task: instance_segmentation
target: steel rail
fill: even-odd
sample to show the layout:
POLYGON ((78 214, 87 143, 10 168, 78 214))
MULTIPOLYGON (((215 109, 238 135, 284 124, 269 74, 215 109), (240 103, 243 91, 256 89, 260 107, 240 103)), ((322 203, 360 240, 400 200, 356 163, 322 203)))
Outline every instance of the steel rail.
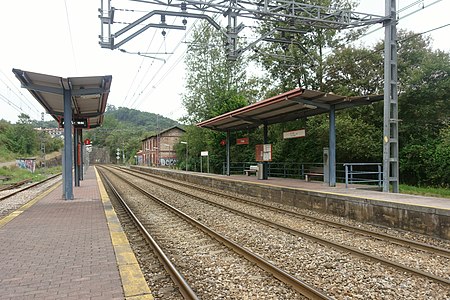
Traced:
MULTIPOLYGON (((106 183, 120 203, 126 212, 144 237, 145 239, 152 248, 165 269, 174 282, 185 299, 199 300, 199 299, 188 283, 161 248, 146 229, 145 227, 127 204, 117 190, 110 181, 104 171, 100 171, 101 174, 106 183)), ((121 180, 125 180, 122 177, 121 180)), ((105 167, 101 167, 100 169, 105 167)))
POLYGON ((284 283, 290 285, 294 289, 303 295, 311 299, 325 299, 330 300, 332 299, 322 291, 293 276, 269 262, 262 257, 248 250, 210 228, 187 215, 173 206, 156 197, 137 185, 124 178, 120 177, 123 181, 130 185, 143 194, 154 200, 191 224, 204 232, 224 245, 257 265, 262 269, 270 273, 284 283))
POLYGON ((403 246, 413 248, 449 258, 450 258, 450 250, 407 239, 365 229, 332 221, 321 219, 301 213, 279 208, 249 200, 236 197, 229 195, 190 184, 144 172, 139 170, 134 170, 144 175, 162 179, 174 183, 199 190, 203 192, 212 194, 248 204, 257 206, 265 209, 269 209, 273 211, 280 212, 296 217, 302 218, 312 222, 320 223, 331 227, 354 231, 374 238, 381 239, 403 246))
POLYGON ((0 201, 2 201, 6 199, 19 193, 34 187, 44 183, 56 177, 61 175, 63 173, 59 173, 55 175, 54 175, 43 180, 32 184, 25 187, 21 189, 19 189, 9 194, 2 197, 0 197, 0 201))
MULTIPOLYGON (((314 235, 309 234, 283 225, 278 223, 272 222, 262 218, 242 212, 238 210, 216 203, 203 199, 202 198, 177 189, 172 187, 168 187, 163 184, 152 181, 152 183, 196 199, 200 201, 223 209, 250 219, 255 220, 263 224, 290 234, 307 238, 323 245, 338 249, 342 251, 346 251, 371 260, 378 263, 383 263, 383 264, 400 270, 409 272, 450 286, 450 280, 446 279, 424 271, 412 268, 402 264, 364 252, 352 247, 339 244, 332 242, 314 235)), ((137 176, 142 179, 150 181, 150 180, 137 176)))

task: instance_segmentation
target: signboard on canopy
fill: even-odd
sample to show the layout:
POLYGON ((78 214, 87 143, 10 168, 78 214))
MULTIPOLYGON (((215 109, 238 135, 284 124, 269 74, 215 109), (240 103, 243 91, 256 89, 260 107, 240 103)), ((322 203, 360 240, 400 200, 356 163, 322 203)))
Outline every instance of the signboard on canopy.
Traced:
POLYGON ((247 137, 243 137, 245 138, 237 138, 236 140, 236 144, 239 145, 248 145, 249 143, 249 138, 247 137))
POLYGON ((290 131, 286 132, 283 132, 283 139, 287 139, 296 138, 305 137, 306 131, 305 133, 305 129, 301 129, 299 130, 290 131))

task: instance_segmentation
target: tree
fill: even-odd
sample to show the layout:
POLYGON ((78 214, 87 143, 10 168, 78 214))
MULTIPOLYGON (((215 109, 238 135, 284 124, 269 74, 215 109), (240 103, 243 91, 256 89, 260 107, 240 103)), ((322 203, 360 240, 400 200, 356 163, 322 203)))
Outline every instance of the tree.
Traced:
POLYGON ((27 115, 22 113, 19 117, 18 123, 8 128, 5 133, 6 141, 6 145, 9 150, 20 155, 32 155, 36 154, 39 148, 39 145, 36 131, 32 128, 30 117, 27 115))
POLYGON ((185 107, 187 114, 182 120, 190 124, 199 122, 238 108, 249 104, 243 92, 245 89, 246 77, 244 69, 245 65, 241 58, 235 61, 228 61, 225 54, 223 47, 217 46, 222 44, 222 37, 220 32, 213 28, 207 23, 201 23, 201 25, 194 30, 193 37, 193 41, 189 47, 186 59, 186 69, 187 73, 186 84, 186 92, 183 96, 183 106, 185 107))
MULTIPOLYGON (((311 89, 326 90, 326 86, 323 81, 325 52, 331 51, 358 37, 360 30, 356 31, 339 32, 338 30, 313 27, 309 24, 298 23, 293 19, 286 17, 286 20, 281 20, 275 24, 272 22, 261 22, 258 33, 263 35, 276 27, 289 28, 289 31, 275 31, 274 38, 280 40, 284 40, 284 43, 270 43, 262 44, 257 48, 253 57, 256 60, 262 65, 263 69, 268 71, 273 81, 277 82, 282 91, 290 90, 298 86, 311 89)), ((350 10, 356 6, 357 1, 335 0, 316 0, 312 1, 308 1, 308 4, 345 10, 350 10)), ((299 11, 298 13, 308 18, 307 12, 299 11)))

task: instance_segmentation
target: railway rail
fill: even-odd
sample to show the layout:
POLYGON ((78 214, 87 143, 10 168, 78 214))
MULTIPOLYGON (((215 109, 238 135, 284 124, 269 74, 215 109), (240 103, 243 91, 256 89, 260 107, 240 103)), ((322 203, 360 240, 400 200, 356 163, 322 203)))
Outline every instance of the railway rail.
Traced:
MULTIPOLYGON (((26 186, 22 188, 12 191, 12 192, 0 197, 0 201, 2 201, 28 190, 39 186, 44 184, 53 179, 61 175, 61 173, 58 173, 43 180, 26 186)), ((20 184, 15 187, 25 184, 25 181, 21 182, 19 182, 20 184)), ((28 179, 27 182, 29 181, 28 179)))
POLYGON ((371 230, 369 230, 359 227, 332 221, 293 211, 255 201, 250 200, 234 196, 215 190, 191 184, 177 180, 148 173, 137 170, 133 170, 132 174, 136 172, 145 176, 166 181, 181 186, 224 198, 227 198, 234 201, 255 206, 278 213, 282 213, 286 215, 303 219, 312 222, 326 225, 335 228, 339 228, 343 230, 363 234, 369 237, 387 241, 409 248, 426 251, 439 256, 450 258, 450 249, 443 248, 420 242, 371 230))
MULTIPOLYGON (((176 215, 200 230, 220 243, 239 255, 240 257, 248 260, 250 265, 256 265, 276 278, 291 288, 310 299, 332 299, 319 289, 306 283, 291 275, 285 271, 279 268, 267 260, 243 247, 228 238, 222 234, 210 228, 179 210, 162 200, 149 193, 138 185, 129 181, 121 176, 121 180, 122 180, 147 197, 157 202, 176 215)), ((240 269, 246 264, 239 263, 237 268, 240 269)), ((204 266, 204 268, 215 268, 209 266, 204 266)), ((105 168, 102 167, 102 173, 105 168)), ((216 268, 223 268, 225 267, 214 267, 216 268)), ((162 213, 159 210, 158 213, 162 213)), ((207 242, 208 244, 212 242, 207 242)))
MULTIPOLYGON (((448 264, 443 263, 444 275, 442 276, 434 275, 415 268, 408 267, 398 263, 397 261, 388 260, 369 254, 342 245, 336 245, 332 246, 347 252, 352 252, 357 255, 374 260, 393 267, 428 279, 439 283, 447 287, 449 286, 448 273, 448 264)), ((272 227, 276 226, 279 230, 293 234, 299 234, 310 239, 315 240, 321 244, 330 245, 329 241, 318 239, 314 236, 309 236, 285 226, 278 224, 274 224, 269 221, 247 214, 243 213, 239 210, 233 209, 216 203, 214 205, 222 209, 230 211, 235 214, 245 215, 246 218, 252 219, 272 227)), ((408 244, 406 239, 398 239, 389 236, 385 241, 394 240, 394 244, 399 244, 407 248, 420 249, 420 251, 429 251, 433 255, 443 257, 444 261, 448 261, 448 253, 447 249, 441 249, 437 247, 427 247, 427 245, 418 243, 413 240, 411 245, 408 244)), ((188 192, 184 191, 180 191, 180 186, 185 184, 178 181, 170 180, 174 184, 176 184, 177 188, 173 188, 178 193, 184 193, 185 195, 200 201, 199 197, 188 192)), ((266 204, 261 206, 265 208, 270 209, 274 212, 279 208, 269 207, 266 204)), ((148 180, 149 173, 142 173, 142 179, 148 180)), ((193 189, 197 192, 202 189, 197 186, 193 187, 188 185, 190 189, 193 189)), ((137 176, 135 170, 132 172, 128 172, 129 175, 137 176)), ((210 200, 201 199, 201 201, 211 204, 210 200)), ((207 191, 203 190, 203 192, 211 193, 211 189, 207 189, 207 191)), ((163 177, 158 179, 166 181, 168 178, 163 177)), ((358 235, 362 232, 368 232, 365 230, 359 230, 358 235)), ((376 235, 375 239, 380 239, 380 235, 376 235)), ((295 213, 289 211, 290 215, 295 213)), ((349 226, 345 228, 349 231, 349 226)), ((398 260, 403 259, 398 256, 398 260)), ((161 187, 164 184, 159 183, 161 187)), ((368 235, 368 237, 373 238, 372 236, 368 235)), ((227 195, 227 199, 231 196, 227 195)), ((200 198, 205 198, 202 195, 200 198)), ((259 205, 261 203, 255 203, 259 205)), ((342 226, 336 226, 340 228, 342 226)))
MULTIPOLYGON (((135 227, 140 233, 148 245, 152 248, 154 253, 165 269, 180 293, 186 299, 199 299, 195 293, 184 278, 171 261, 166 253, 161 248, 132 210, 102 170, 101 173, 102 179, 105 183, 106 187, 111 191, 119 205, 115 205, 115 209, 118 214, 121 215, 121 222, 126 222, 123 215, 126 214, 135 227)), ((173 293, 170 297, 174 297, 173 293)))

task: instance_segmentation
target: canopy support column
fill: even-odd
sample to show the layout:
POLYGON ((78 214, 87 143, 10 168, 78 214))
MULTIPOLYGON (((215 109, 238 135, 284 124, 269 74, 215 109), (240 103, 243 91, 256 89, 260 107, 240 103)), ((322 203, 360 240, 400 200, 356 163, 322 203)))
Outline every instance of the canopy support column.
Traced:
POLYGON ((226 175, 229 176, 230 176, 230 132, 231 131, 227 130, 226 137, 226 175))
POLYGON ((329 186, 331 187, 335 187, 336 185, 336 141, 335 118, 335 106, 331 104, 330 108, 329 119, 329 186))
POLYGON ((83 135, 83 131, 81 128, 79 133, 80 143, 80 161, 79 165, 80 169, 79 172, 81 181, 84 180, 84 176, 83 172, 84 168, 84 150, 83 135))
POLYGON ((80 186, 79 173, 79 169, 78 165, 79 161, 79 154, 80 156, 79 149, 79 130, 78 128, 74 128, 74 146, 73 144, 74 150, 74 166, 73 164, 74 170, 75 185, 76 187, 80 186))
POLYGON ((71 90, 64 89, 64 154, 63 175, 64 196, 63 194, 65 200, 74 200, 72 183, 73 182, 72 169, 72 115, 71 94, 71 90))

